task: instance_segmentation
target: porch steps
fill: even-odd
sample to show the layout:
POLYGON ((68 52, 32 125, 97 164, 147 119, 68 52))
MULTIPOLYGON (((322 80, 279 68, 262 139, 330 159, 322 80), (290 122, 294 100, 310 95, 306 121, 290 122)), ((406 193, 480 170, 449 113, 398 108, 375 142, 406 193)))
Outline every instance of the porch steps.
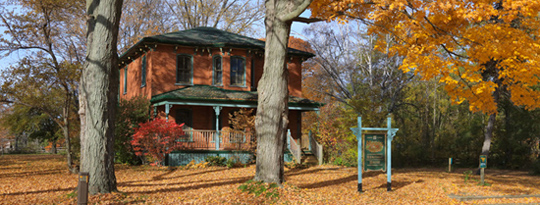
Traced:
POLYGON ((312 150, 302 149, 302 158, 301 160, 302 164, 314 165, 318 165, 319 162, 318 161, 316 157, 311 151, 312 150))

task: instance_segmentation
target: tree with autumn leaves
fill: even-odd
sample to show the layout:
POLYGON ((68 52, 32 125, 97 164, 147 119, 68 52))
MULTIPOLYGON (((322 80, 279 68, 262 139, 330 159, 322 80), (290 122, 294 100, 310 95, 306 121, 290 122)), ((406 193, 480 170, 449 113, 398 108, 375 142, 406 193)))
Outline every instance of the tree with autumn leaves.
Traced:
POLYGON ((483 155, 488 155, 498 106, 502 99, 509 99, 513 104, 531 110, 539 107, 540 93, 536 87, 539 83, 540 42, 538 38, 540 25, 538 14, 540 10, 540 2, 525 0, 471 0, 461 1, 381 0, 364 1, 356 0, 337 1, 333 0, 315 0, 310 7, 313 17, 342 21, 357 19, 368 25, 371 33, 382 36, 390 33, 394 37, 392 47, 386 47, 383 40, 378 49, 388 49, 390 54, 406 56, 400 69, 406 72, 411 71, 425 80, 439 78, 439 82, 444 84, 446 90, 455 103, 468 102, 470 110, 483 112, 489 115, 482 152, 483 155))

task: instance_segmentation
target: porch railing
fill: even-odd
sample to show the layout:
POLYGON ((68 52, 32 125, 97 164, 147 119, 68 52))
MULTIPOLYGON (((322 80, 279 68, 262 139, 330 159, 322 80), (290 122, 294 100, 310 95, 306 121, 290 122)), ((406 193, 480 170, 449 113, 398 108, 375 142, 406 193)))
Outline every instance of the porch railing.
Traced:
MULTIPOLYGON (((216 140, 217 130, 184 130, 184 134, 179 141, 180 141, 181 145, 181 149, 190 149, 211 150, 216 149, 216 140)), ((251 138, 249 134, 234 132, 220 132, 219 142, 219 150, 239 150, 246 149, 251 138)))
POLYGON ((289 130, 287 134, 287 147, 292 154, 297 163, 301 163, 301 149, 300 147, 292 137, 289 130))
POLYGON ((317 158, 319 165, 322 165, 323 159, 323 146, 318 143, 314 138, 311 131, 309 133, 309 148, 313 155, 317 158))

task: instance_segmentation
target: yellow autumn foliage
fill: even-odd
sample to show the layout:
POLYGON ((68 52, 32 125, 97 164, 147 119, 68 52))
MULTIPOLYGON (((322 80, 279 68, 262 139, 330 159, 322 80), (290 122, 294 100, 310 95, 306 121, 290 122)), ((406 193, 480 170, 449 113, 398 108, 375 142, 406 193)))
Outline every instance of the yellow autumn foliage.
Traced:
POLYGON ((487 113, 495 113, 498 105, 492 93, 497 89, 511 92, 511 101, 516 105, 531 109, 539 108, 540 93, 537 87, 540 82, 540 29, 540 1, 528 0, 439 0, 432 1, 416 0, 315 0, 310 7, 313 17, 343 21, 359 19, 367 24, 370 33, 380 35, 392 34, 394 42, 390 48, 385 48, 386 42, 381 42, 377 47, 382 50, 388 49, 390 54, 406 56, 400 69, 406 72, 413 71, 423 79, 439 78, 456 104, 468 100, 471 111, 481 111, 487 113))

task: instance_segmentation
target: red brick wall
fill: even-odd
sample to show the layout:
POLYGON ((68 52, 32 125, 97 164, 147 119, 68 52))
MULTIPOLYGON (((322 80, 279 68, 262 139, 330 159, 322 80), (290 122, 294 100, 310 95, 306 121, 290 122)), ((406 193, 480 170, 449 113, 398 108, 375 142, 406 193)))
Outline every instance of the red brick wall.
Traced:
MULTIPOLYGON (((143 95, 149 97, 165 92, 185 87, 185 85, 176 85, 176 56, 180 54, 185 54, 193 57, 193 65, 194 69, 193 76, 193 85, 212 85, 212 74, 213 76, 212 60, 213 56, 218 55, 222 56, 223 76, 223 86, 216 86, 224 89, 249 91, 251 90, 252 58, 254 58, 255 81, 255 86, 257 86, 263 72, 264 59, 262 55, 251 53, 244 49, 234 49, 229 53, 229 49, 223 49, 223 54, 218 47, 211 49, 211 56, 207 50, 201 51, 199 48, 195 55, 195 49, 192 47, 177 47, 166 45, 158 45, 157 48, 148 51, 145 55, 147 55, 147 79, 146 86, 141 87, 141 70, 142 56, 136 59, 128 65, 128 87, 126 95, 123 93, 124 87, 124 68, 120 68, 120 90, 121 98, 128 99, 138 95, 143 95), (245 77, 246 81, 245 86, 230 86, 230 60, 231 56, 240 56, 245 58, 246 68, 246 73, 245 77)), ((300 58, 294 57, 292 60, 288 59, 287 63, 289 71, 289 89, 290 95, 301 97, 301 67, 300 58)))

